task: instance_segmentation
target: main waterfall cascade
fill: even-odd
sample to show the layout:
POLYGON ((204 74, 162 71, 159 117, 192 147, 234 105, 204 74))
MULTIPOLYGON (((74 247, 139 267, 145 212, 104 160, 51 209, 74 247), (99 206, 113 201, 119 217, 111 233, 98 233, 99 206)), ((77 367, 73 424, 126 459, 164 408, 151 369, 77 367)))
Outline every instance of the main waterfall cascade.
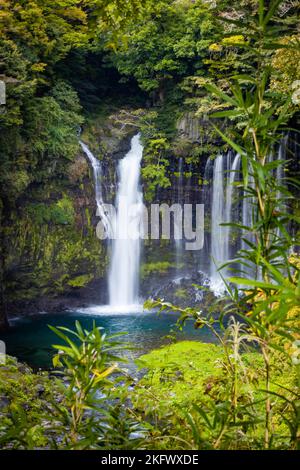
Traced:
POLYGON ((112 309, 125 310, 129 311, 136 308, 139 302, 139 292, 140 244, 141 233, 143 229, 142 224, 143 196, 140 187, 140 181, 141 163, 143 152, 143 147, 140 140, 139 134, 132 138, 131 149, 124 158, 120 161, 118 170, 119 174, 119 182, 116 200, 116 207, 117 211, 114 226, 114 232, 115 236, 112 245, 112 250, 111 263, 109 277, 109 293, 110 305, 112 309))
POLYGON ((81 146, 91 165, 93 170, 95 186, 95 196, 97 207, 97 213, 100 217, 108 237, 111 241, 111 251, 109 275, 109 306, 99 306, 83 309, 82 312, 95 314, 100 313, 114 313, 131 312, 143 309, 139 303, 139 282, 141 233, 143 229, 142 221, 143 197, 140 188, 140 177, 143 149, 139 133, 131 139, 131 149, 119 163, 118 170, 119 181, 116 198, 116 210, 115 217, 111 212, 107 213, 103 200, 101 183, 102 179, 102 172, 101 163, 92 153, 86 144, 80 141, 81 146))

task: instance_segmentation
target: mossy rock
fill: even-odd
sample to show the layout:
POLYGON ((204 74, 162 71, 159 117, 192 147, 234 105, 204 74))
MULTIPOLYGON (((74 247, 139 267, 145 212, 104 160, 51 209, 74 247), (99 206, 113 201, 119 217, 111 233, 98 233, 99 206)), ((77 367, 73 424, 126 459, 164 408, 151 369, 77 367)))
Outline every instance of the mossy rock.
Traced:
MULTIPOLYGON (((142 415, 155 429, 160 428, 162 435, 175 436, 187 441, 190 439, 190 431, 187 426, 187 413, 195 414, 195 406, 201 410, 211 410, 219 404, 222 406, 227 403, 232 392, 230 377, 224 350, 220 345, 189 341, 182 341, 153 351, 140 357, 136 362, 145 374, 134 388, 132 399, 136 414, 142 415)), ((238 400, 241 406, 251 402, 258 420, 256 426, 251 435, 258 442, 263 442, 264 437, 265 395, 265 373, 263 356, 256 350, 249 352, 240 352, 237 363, 238 371, 238 400)), ((272 382, 270 386, 271 393, 285 395, 290 399, 289 390, 295 390, 297 379, 295 371, 289 366, 283 367, 283 362, 279 352, 277 358, 272 361, 272 382)), ((281 436, 289 435, 286 423, 282 417, 282 411, 285 407, 287 402, 273 398, 272 405, 274 432, 276 436, 278 448, 282 448, 281 436)), ((173 448, 174 440, 167 437, 161 448, 173 448)))
POLYGON ((141 276, 143 279, 153 275, 154 274, 158 274, 162 275, 167 274, 170 270, 171 269, 176 267, 176 264, 168 261, 156 261, 158 262, 154 262, 144 263, 141 268, 141 276))
POLYGON ((68 285, 74 288, 80 288, 84 287, 93 279, 93 275, 82 275, 75 277, 75 278, 68 281, 68 285))
POLYGON ((222 348, 217 345, 191 341, 182 341, 151 352, 140 357, 137 361, 139 367, 147 370, 147 372, 140 382, 139 387, 135 392, 135 402, 137 406, 145 402, 149 408, 159 406, 163 407, 166 406, 187 405, 193 401, 198 399, 199 395, 204 396, 204 383, 207 378, 212 375, 218 376, 220 374, 218 365, 223 356, 222 348), (151 389, 151 394, 157 398, 153 401, 148 394, 151 389))

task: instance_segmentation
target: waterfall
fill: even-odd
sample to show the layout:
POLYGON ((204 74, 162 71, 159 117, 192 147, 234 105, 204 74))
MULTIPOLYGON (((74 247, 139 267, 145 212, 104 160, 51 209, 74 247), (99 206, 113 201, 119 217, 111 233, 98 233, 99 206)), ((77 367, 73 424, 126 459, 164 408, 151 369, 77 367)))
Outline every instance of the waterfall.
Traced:
POLYGON ((214 164, 213 175, 212 198, 211 223, 211 258, 212 256, 211 265, 211 281, 214 289, 220 282, 220 277, 217 271, 217 265, 225 263, 225 237, 223 236, 224 228, 219 225, 224 222, 223 218, 224 204, 224 180, 223 159, 223 155, 218 155, 215 160, 214 164))
MULTIPOLYGON (((213 172, 212 195, 211 224, 211 260, 210 273, 212 289, 216 292, 221 292, 224 288, 222 279, 217 269, 228 261, 230 256, 230 242, 231 228, 220 225, 226 223, 231 223, 233 220, 233 205, 234 183, 239 170, 240 160, 238 153, 231 164, 231 155, 229 152, 226 157, 222 154, 217 156, 214 162, 213 172), (225 177, 225 169, 227 177, 225 177)), ((227 272, 223 268, 222 273, 223 277, 227 272)))
POLYGON ((130 307, 138 304, 139 269, 140 265, 140 242, 142 227, 141 221, 143 200, 140 188, 140 169, 143 150, 140 140, 140 134, 134 136, 131 142, 131 149, 127 154, 119 163, 118 171, 119 175, 119 182, 116 199, 116 216, 114 226, 114 239, 112 243, 112 252, 109 276, 109 290, 110 306, 113 309, 130 310, 130 307))
POLYGON ((284 195, 281 189, 285 187, 286 185, 285 176, 285 172, 286 160, 287 156, 286 154, 288 142, 288 133, 281 141, 278 152, 278 161, 281 162, 277 168, 276 171, 276 175, 277 183, 281 186, 278 191, 278 200, 281 201, 281 207, 278 208, 282 210, 280 211, 285 211, 287 210, 286 205, 286 203, 282 201, 284 195))
MULTIPOLYGON (((204 172, 203 189, 200 202, 204 204, 204 208, 206 217, 211 219, 212 188, 211 184, 213 173, 214 161, 209 157, 206 162, 204 172)), ((200 271, 205 273, 209 277, 211 270, 210 266, 211 262, 211 234, 208 230, 204 230, 204 246, 200 253, 200 271)))
MULTIPOLYGON (((226 197, 225 202, 225 223, 229 223, 233 222, 233 201, 234 187, 234 183, 238 174, 240 165, 240 156, 241 155, 237 154, 234 159, 231 165, 231 158, 228 162, 227 169, 228 169, 227 178, 226 197)), ((230 241, 231 227, 225 227, 225 254, 224 259, 229 261, 230 255, 230 241)))
POLYGON ((113 231, 111 222, 105 210, 105 206, 103 200, 101 184, 102 176, 102 172, 101 163, 92 153, 86 144, 81 141, 79 141, 83 151, 87 157, 92 167, 93 171, 95 186, 95 198, 97 206, 97 213, 101 218, 105 230, 109 237, 111 237, 113 231))
MULTIPOLYGON (((183 182, 183 159, 181 156, 179 160, 178 171, 177 196, 177 204, 181 205, 181 207, 184 203, 183 182)), ((182 250, 183 246, 183 240, 181 239, 175 239, 176 255, 176 268, 178 271, 183 260, 182 259, 183 254, 182 250)), ((176 227, 174 231, 175 232, 182 233, 182 227, 176 227)))
POLYGON ((248 249, 249 245, 245 241, 245 239, 250 241, 251 243, 255 243, 255 235, 251 231, 253 224, 253 219, 255 211, 255 199, 253 193, 254 187, 255 189, 255 184, 253 175, 249 171, 248 182, 248 188, 243 190, 242 215, 242 224, 245 228, 242 232, 242 237, 243 237, 241 245, 242 249, 248 249))
MULTIPOLYGON (((242 216, 242 224, 244 227, 248 227, 243 230, 243 238, 253 242, 254 238, 249 229, 251 229, 253 221, 252 220, 254 205, 254 198, 251 192, 251 188, 253 188, 254 184, 253 178, 251 174, 249 174, 248 185, 249 190, 244 189, 243 193, 242 216)), ((242 242, 242 249, 247 249, 248 245, 243 239, 242 242)))

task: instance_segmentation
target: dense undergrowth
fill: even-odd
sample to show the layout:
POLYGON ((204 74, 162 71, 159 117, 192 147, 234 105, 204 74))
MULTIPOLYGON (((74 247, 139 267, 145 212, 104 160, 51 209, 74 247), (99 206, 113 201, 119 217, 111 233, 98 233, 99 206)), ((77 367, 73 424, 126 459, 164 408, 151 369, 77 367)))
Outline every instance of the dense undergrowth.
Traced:
MULTIPOLYGON (((228 360, 221 345, 187 341, 171 344, 140 357, 136 362, 137 367, 144 373, 139 380, 128 374, 126 367, 115 361, 123 361, 122 356, 116 357, 127 345, 106 337, 96 327, 90 332, 83 332, 78 323, 76 332, 56 330, 60 337, 59 353, 53 360, 56 371, 35 373, 28 367, 9 357, 5 365, 0 365, 0 400, 1 408, 0 445, 5 449, 156 449, 262 449, 264 445, 264 404, 265 400, 263 356, 242 343, 241 350, 235 351, 231 336, 227 338, 227 352, 234 356, 236 397, 238 410, 232 423, 232 384, 228 360)), ((294 447, 288 420, 289 412, 288 400, 292 400, 298 376, 283 361, 283 356, 279 352, 271 364, 274 381, 271 386, 273 423, 271 449, 289 449, 294 447)))

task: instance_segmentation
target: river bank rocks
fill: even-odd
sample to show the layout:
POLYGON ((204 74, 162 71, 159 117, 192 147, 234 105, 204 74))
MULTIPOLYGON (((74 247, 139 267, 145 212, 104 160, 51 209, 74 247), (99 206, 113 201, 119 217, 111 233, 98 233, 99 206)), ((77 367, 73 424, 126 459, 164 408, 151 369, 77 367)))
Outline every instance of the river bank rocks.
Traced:
POLYGON ((185 308, 189 307, 201 309, 204 312, 210 310, 217 300, 217 298, 214 293, 210 288, 210 282, 208 277, 203 273, 199 271, 195 271, 189 274, 176 275, 176 269, 171 279, 166 276, 158 276, 149 282, 148 288, 145 287, 145 282, 142 286, 150 299, 160 299, 170 303, 181 308, 185 308))

